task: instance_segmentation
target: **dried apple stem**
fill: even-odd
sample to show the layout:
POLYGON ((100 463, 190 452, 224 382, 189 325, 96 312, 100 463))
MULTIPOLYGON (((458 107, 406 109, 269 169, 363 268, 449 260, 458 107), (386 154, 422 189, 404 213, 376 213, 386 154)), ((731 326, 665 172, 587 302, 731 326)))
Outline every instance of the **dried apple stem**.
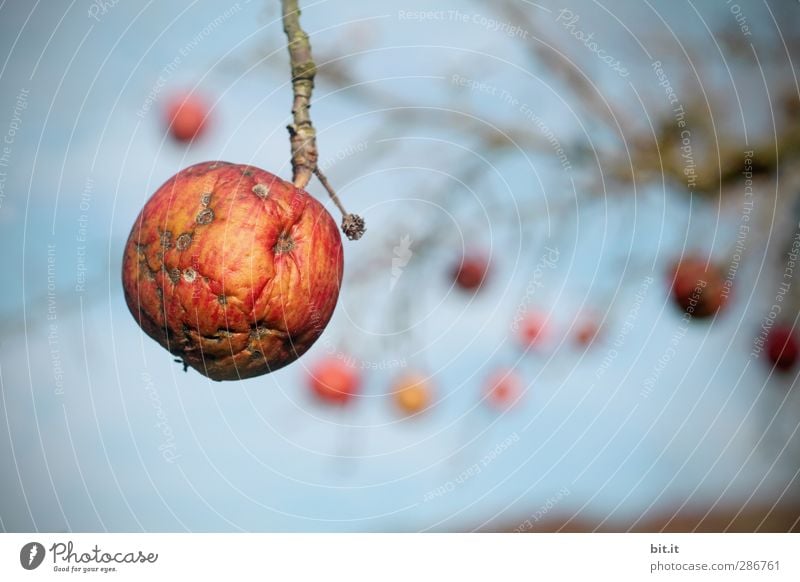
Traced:
POLYGON ((342 230, 350 240, 358 240, 366 230, 363 219, 356 215, 347 213, 327 179, 318 167, 318 152, 316 142, 316 134, 309 111, 316 70, 316 66, 312 58, 310 41, 299 23, 300 11, 297 0, 281 0, 283 28, 287 37, 290 59, 293 93, 294 97, 292 107, 293 123, 288 126, 292 155, 293 182, 296 187, 303 189, 307 186, 312 176, 316 174, 343 216, 342 230))

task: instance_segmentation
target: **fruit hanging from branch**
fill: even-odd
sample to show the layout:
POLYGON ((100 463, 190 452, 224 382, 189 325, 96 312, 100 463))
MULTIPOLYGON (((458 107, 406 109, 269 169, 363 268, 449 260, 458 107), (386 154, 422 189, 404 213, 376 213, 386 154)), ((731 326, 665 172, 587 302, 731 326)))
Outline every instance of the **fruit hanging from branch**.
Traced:
POLYGON ((489 263, 487 259, 483 254, 475 252, 471 252, 464 255, 461 260, 454 265, 452 272, 453 282, 460 288, 466 291, 475 292, 479 290, 485 282, 489 269, 489 263))
POLYGON ((416 373, 408 373, 399 377, 395 382, 392 390, 392 394, 395 405, 402 414, 411 415, 417 414, 427 409, 431 401, 431 390, 429 384, 429 380, 423 375, 416 373))
POLYGON ((209 120, 209 110, 206 104, 199 96, 192 94, 174 95, 167 103, 165 110, 165 120, 169 133, 178 142, 189 142, 198 137, 206 130, 209 120))
POLYGON ((309 371, 309 384, 312 391, 318 399, 325 403, 337 405, 343 405, 350 401, 359 392, 361 384, 361 378, 357 369, 350 366, 343 360, 335 357, 328 357, 317 362, 309 371))
POLYGON ((234 380, 256 376, 276 370, 301 356, 321 334, 334 311, 342 278, 343 258, 341 239, 332 217, 316 199, 288 182, 256 167, 209 161, 185 169, 168 180, 146 203, 129 236, 123 259, 123 285, 128 306, 145 332, 182 361, 214 380, 234 380))
POLYGON ((237 380, 265 374, 285 366, 304 354, 323 332, 335 309, 342 279, 343 257, 341 238, 332 217, 318 201, 304 190, 312 175, 317 176, 343 214, 342 229, 350 239, 359 239, 365 230, 362 218, 346 213, 327 179, 318 168, 315 134, 308 112, 315 70, 308 39, 300 27, 296 0, 283 0, 284 29, 288 38, 294 91, 293 124, 289 128, 292 150, 293 184, 254 166, 215 161, 201 163, 182 170, 165 182, 146 203, 133 226, 124 250, 122 272, 123 289, 129 310, 145 332, 182 361, 185 370, 190 366, 213 380, 237 380))
POLYGON ((508 369, 499 369, 491 374, 487 379, 484 398, 487 404, 494 409, 503 411, 512 408, 520 399, 523 393, 523 383, 520 377, 514 370, 508 369))
POLYGON ((588 347, 594 343, 600 333, 601 327, 599 321, 599 319, 594 316, 585 316, 576 323, 574 339, 577 344, 582 347, 588 347))
POLYGON ((767 337, 765 344, 765 354, 770 364, 772 364, 777 371, 783 372, 787 372, 794 368, 800 355, 800 344, 791 326, 783 324, 779 324, 772 328, 767 337))
POLYGON ((547 334, 547 314, 536 311, 531 311, 524 315, 518 325, 518 339, 521 346, 526 349, 541 345, 546 338, 547 334))
POLYGON ((699 256, 686 256, 673 265, 669 274, 671 281, 673 298, 682 311, 696 318, 706 318, 714 315, 726 305, 728 298, 724 275, 721 269, 716 265, 699 256))

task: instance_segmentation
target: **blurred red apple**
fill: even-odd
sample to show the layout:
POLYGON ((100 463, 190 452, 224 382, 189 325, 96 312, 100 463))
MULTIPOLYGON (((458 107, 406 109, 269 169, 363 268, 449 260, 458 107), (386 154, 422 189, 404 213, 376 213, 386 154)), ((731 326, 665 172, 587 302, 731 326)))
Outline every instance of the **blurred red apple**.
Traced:
POLYGON ((318 362, 311 368, 309 378, 311 388, 315 395, 322 401, 333 404, 342 405, 349 401, 360 390, 361 378, 357 369, 348 365, 344 360, 333 357, 328 357, 318 362))
POLYGON ((779 371, 789 371, 795 366, 800 355, 800 344, 791 326, 785 325, 777 325, 770 330, 765 343, 765 354, 770 363, 779 371))
POLYGON ((474 253, 470 253, 465 255, 459 263, 454 267, 452 276, 457 286, 467 291, 477 291, 482 285, 487 275, 489 267, 488 260, 482 254, 474 253))
POLYGON ((600 325, 598 319, 591 317, 585 317, 576 324, 575 336, 574 337, 577 344, 581 346, 590 346, 596 339, 600 331, 600 325))
POLYGON ((192 165, 171 178, 148 200, 133 226, 124 251, 122 274, 124 294, 130 311, 145 332, 182 361, 213 380, 234 380, 262 375, 281 368, 305 353, 325 329, 337 302, 344 267, 340 234, 331 216, 315 198, 270 173, 255 167, 216 161, 192 165))
POLYGON ((514 406, 522 395, 523 391, 523 383, 519 376, 512 370, 504 369, 500 369, 489 376, 486 383, 485 400, 490 407, 500 410, 505 410, 514 406))
POLYGON ((173 96, 167 103, 165 110, 165 120, 169 131, 173 138, 181 142, 188 142, 201 134, 208 125, 208 108, 206 104, 199 96, 192 94, 173 96))
POLYGON ((707 259, 697 256, 687 256, 673 265, 670 273, 672 281, 672 294, 676 303, 684 312, 698 318, 704 318, 712 316, 726 305, 728 297, 726 291, 724 274, 718 266, 713 264, 707 264, 707 259))
POLYGON ((529 348, 542 343, 546 337, 547 333, 546 320, 546 314, 535 312, 527 312, 519 323, 518 332, 518 337, 521 344, 524 348, 529 348))
POLYGON ((407 373, 398 378, 393 387, 392 393, 395 404, 400 411, 405 414, 412 415, 421 412, 427 408, 431 401, 431 390, 429 380, 423 375, 416 373, 407 373))

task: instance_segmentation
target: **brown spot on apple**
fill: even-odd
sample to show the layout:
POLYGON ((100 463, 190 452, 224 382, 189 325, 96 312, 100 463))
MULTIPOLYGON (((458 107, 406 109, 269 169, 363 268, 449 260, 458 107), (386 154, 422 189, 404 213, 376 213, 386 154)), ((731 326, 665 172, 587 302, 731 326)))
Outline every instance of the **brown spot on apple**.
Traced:
POLYGON ((295 243, 291 236, 285 232, 279 236, 274 248, 275 253, 279 254, 291 252, 295 247, 295 243))
POLYGON ((260 183, 253 186, 252 190, 254 194, 260 198, 264 199, 268 196, 269 192, 269 188, 264 184, 260 183))
POLYGON ((192 241, 192 235, 189 233, 182 233, 178 238, 176 242, 176 247, 179 251, 183 251, 187 249, 190 245, 192 241))

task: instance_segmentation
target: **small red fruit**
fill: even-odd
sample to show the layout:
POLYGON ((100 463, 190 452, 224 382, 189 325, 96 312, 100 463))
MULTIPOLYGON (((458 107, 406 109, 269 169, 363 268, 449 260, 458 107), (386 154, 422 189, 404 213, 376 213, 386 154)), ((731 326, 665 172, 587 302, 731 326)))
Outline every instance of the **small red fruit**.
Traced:
POLYGON ((423 375, 417 374, 405 374, 398 379, 395 384, 392 392, 394 401, 398 409, 404 414, 411 415, 421 412, 429 406, 431 399, 431 392, 428 381, 423 375))
POLYGON ((461 288, 468 291, 478 291, 483 284, 488 272, 489 266, 488 260, 482 254, 473 253, 465 255, 459 263, 454 267, 452 275, 455 283, 461 288))
POLYGON ((208 108, 203 100, 198 96, 190 94, 173 97, 167 104, 165 114, 165 120, 169 131, 176 140, 182 142, 187 142, 198 136, 205 130, 208 120, 208 108))
POLYGON ((526 313, 519 323, 518 333, 519 341, 524 348, 529 348, 539 344, 546 338, 547 333, 546 320, 546 316, 537 312, 526 313))
POLYGON ((495 409, 504 410, 508 409, 515 405, 520 398, 523 392, 523 384, 521 378, 512 370, 502 369, 493 373, 487 380, 485 398, 487 403, 495 409))
POLYGON ((723 272, 715 265, 711 264, 707 266, 707 261, 703 257, 690 256, 682 259, 672 267, 672 292, 674 300, 683 311, 697 318, 704 318, 712 316, 718 312, 727 302, 728 297, 723 272))
POLYGON ((145 205, 134 224, 125 247, 122 271, 123 287, 129 310, 145 332, 187 365, 214 380, 234 380, 266 374, 287 365, 305 353, 323 332, 337 303, 343 268, 342 242, 335 222, 319 201, 291 184, 257 167, 220 162, 205 162, 182 170, 161 186, 145 205))
POLYGON ((765 351, 766 356, 770 363, 774 365, 775 369, 784 372, 791 370, 796 365, 800 352, 800 344, 791 327, 783 325, 779 325, 770 330, 766 340, 765 351))
POLYGON ((312 390, 319 399, 327 403, 343 405, 359 392, 361 382, 358 371, 341 359, 330 357, 320 361, 311 369, 309 379, 312 390))
POLYGON ((575 335, 575 341, 581 346, 590 346, 595 341, 600 331, 599 323, 595 319, 591 318, 592 319, 586 319, 577 323, 575 335))

